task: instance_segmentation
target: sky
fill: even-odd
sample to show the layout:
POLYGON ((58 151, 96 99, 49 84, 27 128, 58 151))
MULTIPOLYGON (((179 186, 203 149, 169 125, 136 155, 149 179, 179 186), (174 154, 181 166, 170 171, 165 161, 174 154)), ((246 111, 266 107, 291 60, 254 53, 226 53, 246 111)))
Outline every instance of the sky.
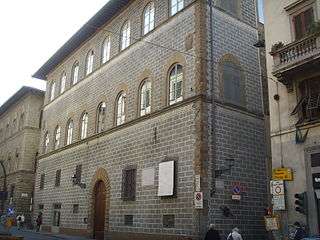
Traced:
MULTIPOLYGON (((0 39, 0 51, 2 55, 0 59, 1 78, 0 97, 0 106, 19 90, 23 86, 28 86, 40 89, 45 90, 46 81, 30 77, 78 30, 98 11, 105 5, 108 0, 56 0, 52 1, 44 0, 0 0, 0 28, 2 33, 0 39)), ((258 0, 260 6, 263 0, 258 0)), ((259 13, 261 9, 259 5, 259 13)))

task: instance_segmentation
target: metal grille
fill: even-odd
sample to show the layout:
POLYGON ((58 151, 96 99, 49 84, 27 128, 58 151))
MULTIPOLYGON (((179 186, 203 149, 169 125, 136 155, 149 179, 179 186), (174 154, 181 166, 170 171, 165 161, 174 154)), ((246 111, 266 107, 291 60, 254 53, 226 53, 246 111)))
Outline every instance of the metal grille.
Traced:
POLYGON ((56 187, 60 186, 61 172, 61 170, 57 170, 56 172, 55 185, 56 187))
POLYGON ((80 184, 81 182, 81 177, 82 169, 82 165, 77 165, 76 167, 76 171, 75 175, 76 179, 76 184, 80 184))
POLYGON ((44 189, 44 188, 45 174, 43 174, 41 175, 40 184, 40 189, 44 189))
POLYGON ((163 218, 163 227, 166 228, 174 228, 174 215, 164 215, 163 218))
POLYGON ((135 196, 136 174, 135 175, 136 170, 134 169, 127 169, 123 171, 123 175, 122 194, 122 199, 126 201, 133 201, 135 200, 135 196))

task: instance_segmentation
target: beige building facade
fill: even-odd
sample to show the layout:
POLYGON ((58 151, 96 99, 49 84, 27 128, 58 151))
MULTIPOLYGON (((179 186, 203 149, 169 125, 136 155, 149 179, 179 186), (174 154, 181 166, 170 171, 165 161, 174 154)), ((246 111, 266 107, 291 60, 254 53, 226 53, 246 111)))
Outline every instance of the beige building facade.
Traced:
POLYGON ((320 113, 320 104, 319 100, 320 94, 320 45, 319 28, 310 28, 310 23, 319 22, 320 6, 320 0, 284 0, 280 1, 274 0, 266 0, 264 6, 266 50, 271 53, 267 55, 268 80, 269 94, 272 155, 272 169, 292 168, 293 180, 285 181, 285 210, 274 211, 280 215, 281 231, 274 231, 278 239, 286 239, 291 224, 297 221, 306 226, 309 235, 319 235, 320 203, 319 185, 320 161, 320 127, 319 123, 320 113), (296 194, 305 195, 305 199, 298 199, 296 194), (298 201, 306 203, 307 207, 298 205, 298 201))
MULTIPOLYGON (((34 185, 35 181, 36 160, 38 152, 40 137, 40 121, 44 97, 44 92, 34 88, 24 86, 19 90, 0 107, 0 158, 6 171, 6 190, 8 193, 8 197, 4 204, 5 209, 10 206, 16 207, 16 214, 24 214, 26 218, 25 223, 28 225, 32 224, 33 198, 34 185)), ((1 177, 0 179, 2 192, 4 187, 3 183, 4 181, 3 169, 0 167, 1 177)))

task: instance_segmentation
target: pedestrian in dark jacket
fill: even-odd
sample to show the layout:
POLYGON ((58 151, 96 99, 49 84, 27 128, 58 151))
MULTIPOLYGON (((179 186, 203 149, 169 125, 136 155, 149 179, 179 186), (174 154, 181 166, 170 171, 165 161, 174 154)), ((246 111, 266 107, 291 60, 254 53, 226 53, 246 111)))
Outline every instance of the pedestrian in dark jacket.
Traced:
POLYGON ((215 224, 210 224, 209 226, 209 230, 207 232, 205 236, 205 239, 203 240, 221 240, 219 233, 215 228, 215 224))
POLYGON ((293 237, 293 240, 300 240, 305 236, 305 232, 303 228, 301 226, 299 222, 295 222, 293 225, 293 226, 296 230, 293 237))

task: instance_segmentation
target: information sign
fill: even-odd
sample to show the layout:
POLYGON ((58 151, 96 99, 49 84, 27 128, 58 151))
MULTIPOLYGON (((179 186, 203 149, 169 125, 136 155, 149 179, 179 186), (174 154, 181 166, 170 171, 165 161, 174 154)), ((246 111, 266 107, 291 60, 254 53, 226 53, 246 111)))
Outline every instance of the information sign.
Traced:
POLYGON ((273 169, 273 180, 293 180, 292 168, 279 168, 277 169, 273 169))
POLYGON ((265 227, 267 231, 275 230, 279 230, 280 228, 279 215, 272 215, 270 216, 264 216, 265 222, 265 227))
POLYGON ((283 195, 284 193, 284 184, 283 180, 271 180, 270 182, 270 186, 271 194, 274 195, 283 195))
POLYGON ((16 207, 12 206, 6 208, 7 216, 14 216, 16 212, 16 207))
POLYGON ((283 195, 273 195, 273 209, 276 210, 285 210, 285 196, 283 195))

